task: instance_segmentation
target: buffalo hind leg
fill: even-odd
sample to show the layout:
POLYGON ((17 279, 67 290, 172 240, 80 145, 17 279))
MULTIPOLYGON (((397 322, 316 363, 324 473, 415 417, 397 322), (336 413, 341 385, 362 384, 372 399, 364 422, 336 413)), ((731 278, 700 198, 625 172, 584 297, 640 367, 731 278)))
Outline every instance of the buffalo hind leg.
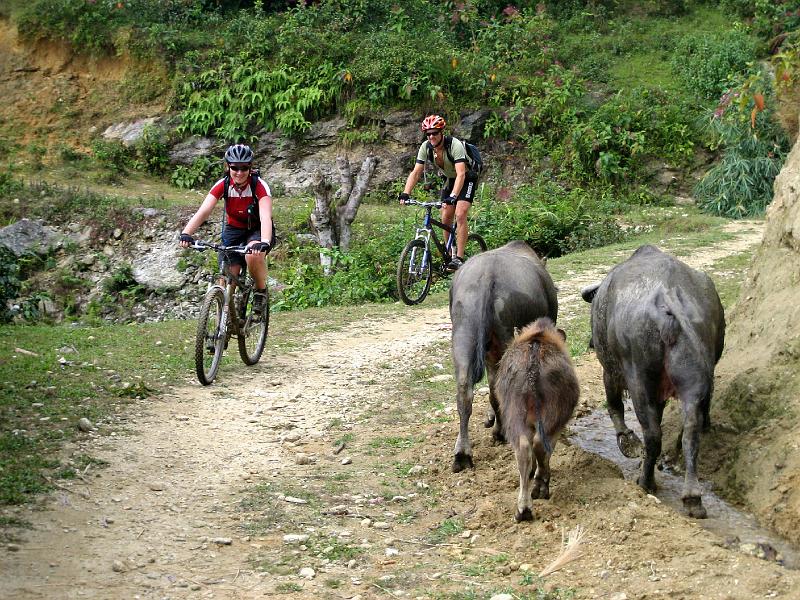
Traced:
POLYGON ((489 400, 492 411, 493 419, 493 423, 492 438, 495 443, 502 444, 506 442, 505 436, 503 435, 502 424, 502 415, 500 411, 499 402, 495 393, 495 385, 498 365, 487 356, 486 370, 489 387, 489 400))
POLYGON ((656 464, 660 457, 662 446, 662 434, 661 423, 663 414, 664 404, 658 401, 657 391, 649 388, 643 374, 636 375, 633 382, 629 388, 638 420, 642 428, 644 440, 644 455, 642 460, 641 473, 638 479, 638 485, 649 492, 655 492, 656 488, 654 473, 656 464))
POLYGON ((629 458, 636 458, 641 456, 642 443, 633 431, 627 427, 624 417, 624 406, 622 398, 622 387, 617 380, 609 376, 604 368, 603 378, 606 395, 608 412, 616 432, 617 444, 623 455, 629 458))
MULTIPOLYGON (((533 451, 535 455, 537 464, 532 489, 532 499, 550 499, 549 485, 550 479, 550 468, 549 464, 550 456, 545 449, 544 446, 537 433, 534 437, 534 442, 533 451)), ((553 442, 553 451, 555 446, 553 442)))
POLYGON ((534 460, 533 453, 530 442, 527 437, 521 436, 513 445, 518 466, 519 474, 519 489, 517 509, 515 516, 516 522, 533 521, 532 504, 532 496, 535 479, 531 476, 534 469, 534 460))
POLYGON ((456 366, 457 382, 457 395, 456 400, 459 416, 459 433, 456 441, 454 461, 451 468, 454 473, 460 472, 467 468, 473 468, 472 451, 469 435, 469 422, 472 411, 474 388, 465 369, 460 369, 456 366))
POLYGON ((700 442, 700 430, 705 421, 706 401, 705 397, 688 394, 689 400, 683 405, 684 420, 682 440, 683 446, 685 470, 684 488, 682 494, 682 499, 686 512, 693 518, 702 519, 707 517, 707 512, 702 503, 701 494, 701 489, 696 472, 696 467, 700 442), (697 398, 702 398, 698 403, 697 398))

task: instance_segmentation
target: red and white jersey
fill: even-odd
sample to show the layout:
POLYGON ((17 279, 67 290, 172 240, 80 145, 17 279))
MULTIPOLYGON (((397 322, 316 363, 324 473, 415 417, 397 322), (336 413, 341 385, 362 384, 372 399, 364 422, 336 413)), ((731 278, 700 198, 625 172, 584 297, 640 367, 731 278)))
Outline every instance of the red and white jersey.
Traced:
MULTIPOLYGON (((226 223, 234 227, 245 229, 248 227, 248 218, 247 209, 253 203, 251 187, 251 178, 248 178, 243 188, 239 190, 231 180, 228 187, 228 199, 225 206, 226 216, 226 223)), ((257 181, 256 190, 256 198, 259 200, 265 196, 272 196, 269 187, 265 181, 259 177, 257 181)), ((209 193, 218 199, 222 198, 224 193, 224 178, 222 178, 214 184, 209 193)))

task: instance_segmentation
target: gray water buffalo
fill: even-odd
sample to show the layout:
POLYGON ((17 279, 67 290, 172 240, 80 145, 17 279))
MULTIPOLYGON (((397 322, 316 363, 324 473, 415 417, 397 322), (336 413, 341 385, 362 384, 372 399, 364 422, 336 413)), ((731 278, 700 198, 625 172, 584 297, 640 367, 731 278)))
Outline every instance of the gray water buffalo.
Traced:
POLYGON ((556 328, 550 318, 542 317, 524 328, 508 347, 500 362, 496 383, 496 392, 503 421, 504 434, 514 450, 520 477, 520 485, 515 519, 519 521, 532 520, 533 499, 549 499, 550 468, 549 463, 559 433, 570 419, 578 402, 580 390, 576 374, 564 342, 566 337, 563 331, 556 328))
MULTIPOLYGON (((555 323, 557 316, 557 299, 555 286, 543 263, 529 246, 521 241, 513 241, 502 247, 471 257, 456 273, 450 291, 450 313, 452 324, 452 350, 457 390, 456 397, 460 423, 452 470, 457 473, 467 467, 473 467, 472 454, 468 428, 472 410, 474 386, 487 370, 490 403, 495 416, 493 434, 495 441, 503 441, 502 422, 495 393, 495 381, 498 363, 514 335, 515 328, 520 328, 542 316, 547 316, 555 323)), ((493 424, 490 418, 486 426, 493 424)))
POLYGON ((706 518, 696 473, 700 429, 710 427, 709 411, 714 379, 714 370, 723 350, 725 326, 724 311, 714 285, 709 277, 654 247, 649 245, 638 248, 629 259, 613 268, 601 283, 584 289, 581 294, 591 305, 592 342, 603 371, 608 410, 616 432, 618 445, 624 455, 635 458, 641 451, 641 441, 625 424, 622 391, 628 390, 644 435, 644 455, 638 484, 649 492, 655 489, 654 469, 662 448, 661 421, 666 400, 674 396, 681 402, 683 418, 682 444, 685 458, 685 478, 682 501, 689 515, 695 518, 706 518))

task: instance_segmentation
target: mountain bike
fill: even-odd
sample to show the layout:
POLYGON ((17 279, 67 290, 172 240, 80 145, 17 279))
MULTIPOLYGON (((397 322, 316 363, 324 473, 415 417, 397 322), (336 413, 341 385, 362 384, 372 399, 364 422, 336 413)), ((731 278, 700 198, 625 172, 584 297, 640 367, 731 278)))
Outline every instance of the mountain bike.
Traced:
MULTIPOLYGON (((434 272, 444 278, 451 272, 448 268, 456 238, 456 222, 449 226, 432 217, 432 208, 441 208, 442 201, 421 202, 408 198, 403 204, 419 206, 425 209, 422 226, 416 228, 416 237, 408 242, 401 253, 397 271, 397 285, 399 296, 406 305, 413 305, 422 302, 429 292, 434 272), (440 240, 434 227, 449 233, 446 243, 440 240), (433 249, 438 251, 441 262, 434 265, 433 249)), ((486 250, 488 245, 479 234, 469 232, 464 254, 464 260, 486 250)))
POLYGON ((233 335, 237 338, 240 357, 246 365, 254 365, 259 361, 265 345, 269 323, 269 297, 267 293, 261 314, 257 314, 253 307, 254 293, 253 281, 248 275, 246 266, 238 275, 231 272, 229 257, 234 254, 246 255, 251 251, 245 246, 224 246, 198 240, 188 247, 198 251, 215 250, 221 257, 221 275, 224 285, 214 284, 206 292, 200 312, 195 344, 195 357, 196 373, 201 384, 208 385, 215 380, 223 353, 233 335))

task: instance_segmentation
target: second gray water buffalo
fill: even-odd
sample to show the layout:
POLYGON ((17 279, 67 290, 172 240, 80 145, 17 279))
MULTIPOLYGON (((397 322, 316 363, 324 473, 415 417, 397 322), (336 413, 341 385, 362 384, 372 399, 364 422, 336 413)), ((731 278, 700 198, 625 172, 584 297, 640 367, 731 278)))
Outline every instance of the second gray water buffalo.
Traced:
POLYGON ((502 421, 495 392, 495 380, 498 364, 507 346, 513 338, 515 328, 520 328, 540 317, 547 316, 555 323, 558 309, 555 286, 543 263, 536 254, 524 241, 514 241, 496 249, 471 257, 456 273, 450 291, 450 313, 452 324, 452 351, 457 389, 456 398, 460 422, 452 470, 458 472, 473 465, 468 427, 472 409, 475 385, 487 370, 490 403, 495 415, 493 435, 496 441, 503 440, 502 421))
POLYGON ((616 432, 618 445, 625 456, 635 457, 641 449, 641 441, 625 424, 622 391, 628 390, 644 436, 644 454, 638 484, 649 492, 655 490, 654 468, 662 450, 661 422, 666 401, 674 396, 681 402, 683 418, 682 444, 685 461, 685 477, 682 501, 689 515, 696 518, 706 518, 696 471, 700 430, 710 426, 709 411, 714 382, 714 368, 723 351, 725 327, 724 311, 714 284, 709 277, 653 246, 648 245, 638 248, 629 259, 613 268, 601 283, 584 289, 582 295, 591 305, 592 343, 602 367, 608 410, 616 432))

